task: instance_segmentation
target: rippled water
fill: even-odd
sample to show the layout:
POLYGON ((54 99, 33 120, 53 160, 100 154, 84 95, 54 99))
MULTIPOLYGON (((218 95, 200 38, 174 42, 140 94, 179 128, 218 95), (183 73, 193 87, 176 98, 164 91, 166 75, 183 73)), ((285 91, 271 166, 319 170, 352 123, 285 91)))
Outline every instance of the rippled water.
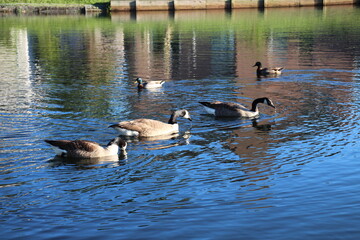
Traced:
POLYGON ((224 11, 159 12, 113 15, 109 17, 83 16, 3 16, 0 20, 0 140, 0 202, 2 239, 62 239, 66 238, 95 239, 102 237, 122 239, 166 239, 171 238, 240 239, 355 239, 359 237, 360 208, 359 199, 360 184, 359 133, 360 27, 358 23, 360 8, 347 7, 267 9, 263 12, 255 10, 224 11), (116 136, 116 132, 108 126, 119 121, 143 117, 168 121, 171 110, 185 108, 192 114, 193 122, 181 118, 179 135, 166 139, 129 139, 127 155, 103 159, 74 161, 57 158, 43 139, 88 139, 104 144, 116 136), (206 114, 199 101, 218 100, 240 102, 249 105, 255 97, 271 97, 277 110, 262 105, 260 119, 217 119, 206 114), (252 66, 257 60, 268 66, 285 66, 284 74, 278 77, 257 78, 252 66), (145 79, 167 80, 162 89, 137 91, 133 80, 139 76, 145 79))

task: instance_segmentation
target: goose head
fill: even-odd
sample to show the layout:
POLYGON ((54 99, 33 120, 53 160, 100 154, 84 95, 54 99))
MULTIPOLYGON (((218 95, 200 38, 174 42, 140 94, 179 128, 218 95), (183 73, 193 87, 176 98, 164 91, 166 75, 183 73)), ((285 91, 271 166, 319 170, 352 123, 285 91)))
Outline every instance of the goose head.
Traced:
POLYGON ((266 97, 262 97, 264 98, 258 98, 253 101, 251 110, 250 111, 259 113, 258 112, 257 104, 258 105, 260 103, 266 104, 274 108, 275 108, 275 106, 272 101, 268 98, 266 97))
POLYGON ((262 65, 261 62, 256 62, 254 66, 252 67, 260 67, 260 69, 262 65))
POLYGON ((106 145, 109 146, 116 145, 121 149, 119 150, 125 151, 127 146, 127 142, 126 142, 120 138, 118 137, 113 139, 106 145))
POLYGON ((183 109, 181 110, 180 111, 179 116, 180 116, 191 121, 192 121, 192 120, 188 111, 184 109, 183 109))
POLYGON ((170 124, 175 124, 178 117, 182 117, 191 121, 192 121, 192 120, 189 113, 186 109, 180 109, 182 110, 177 110, 173 112, 168 122, 170 124))
POLYGON ((276 108, 272 101, 268 98, 266 97, 262 98, 260 98, 260 103, 262 103, 267 104, 267 105, 272 107, 275 108, 276 108))

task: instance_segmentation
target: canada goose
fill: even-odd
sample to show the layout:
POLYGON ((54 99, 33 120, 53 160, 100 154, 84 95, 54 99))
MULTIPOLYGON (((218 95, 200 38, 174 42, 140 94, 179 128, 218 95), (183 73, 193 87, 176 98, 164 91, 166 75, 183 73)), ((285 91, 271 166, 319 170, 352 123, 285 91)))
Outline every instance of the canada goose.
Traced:
POLYGON ((142 78, 137 78, 136 81, 138 85, 137 84, 138 89, 151 88, 157 88, 162 87, 162 85, 166 82, 164 81, 143 81, 142 78))
POLYGON ((181 110, 173 111, 168 122, 169 123, 165 123, 157 120, 147 119, 137 119, 129 121, 125 121, 109 126, 119 131, 120 135, 129 136, 150 137, 175 133, 179 132, 179 127, 176 121, 178 117, 182 117, 187 119, 192 120, 188 111, 184 109, 181 110))
POLYGON ((67 140, 45 140, 45 142, 49 143, 53 148, 58 156, 73 158, 96 158, 108 156, 117 155, 120 147, 121 151, 125 151, 127 144, 125 141, 119 138, 115 138, 108 143, 106 147, 102 147, 97 143, 92 141, 84 140, 73 140, 75 141, 67 140))
POLYGON ((252 67, 257 67, 257 68, 256 72, 258 77, 262 76, 275 75, 280 75, 282 70, 285 68, 281 67, 277 67, 268 69, 269 68, 262 68, 262 66, 261 62, 256 62, 254 66, 252 67))
POLYGON ((214 115, 217 117, 238 117, 251 118, 256 117, 260 114, 259 113, 257 105, 259 103, 265 103, 270 106, 274 108, 275 108, 274 104, 272 102, 269 98, 263 97, 265 98, 259 98, 255 99, 252 103, 252 108, 250 109, 245 108, 243 105, 237 103, 225 102, 218 101, 210 102, 200 102, 201 104, 205 106, 205 110, 210 114, 214 115))

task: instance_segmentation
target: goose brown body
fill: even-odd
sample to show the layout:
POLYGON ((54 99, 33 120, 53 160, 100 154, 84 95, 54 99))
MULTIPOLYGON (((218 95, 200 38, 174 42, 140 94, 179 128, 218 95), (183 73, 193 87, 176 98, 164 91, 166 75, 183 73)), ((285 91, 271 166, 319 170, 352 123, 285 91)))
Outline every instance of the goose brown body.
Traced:
POLYGON ((149 137, 164 135, 175 133, 179 131, 179 127, 176 121, 178 117, 183 117, 191 121, 190 115, 188 111, 184 109, 178 110, 172 113, 168 122, 169 123, 165 123, 157 120, 149 119, 142 118, 129 121, 125 121, 109 126, 119 131, 120 135, 130 136, 149 137))
POLYGON ((114 155, 118 155, 119 148, 124 151, 125 151, 127 144, 126 142, 119 138, 114 138, 116 139, 111 140, 106 147, 103 147, 97 143, 92 141, 84 140, 44 140, 53 147, 57 155, 64 157, 75 158, 95 158, 114 155))
POLYGON ((209 102, 200 102, 205 108, 206 111, 211 114, 215 115, 217 117, 238 117, 251 118, 256 117, 259 115, 258 106, 257 108, 258 103, 265 103, 270 106, 274 108, 275 108, 274 104, 272 102, 269 98, 263 97, 265 98, 258 98, 253 101, 251 109, 248 109, 244 106, 238 103, 226 102, 217 101, 209 102))

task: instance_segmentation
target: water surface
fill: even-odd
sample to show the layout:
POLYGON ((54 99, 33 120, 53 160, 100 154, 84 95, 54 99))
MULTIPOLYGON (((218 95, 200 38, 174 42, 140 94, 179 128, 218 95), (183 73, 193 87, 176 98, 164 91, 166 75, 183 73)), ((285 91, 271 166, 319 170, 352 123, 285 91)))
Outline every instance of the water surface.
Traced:
POLYGON ((355 239, 359 237, 360 207, 358 199, 360 190, 359 133, 360 27, 358 23, 360 9, 352 6, 321 8, 295 8, 258 10, 153 12, 123 13, 106 17, 86 16, 22 16, 4 15, 0 20, 0 155, 0 193, 1 229, 4 239, 62 239, 66 238, 95 239, 102 237, 122 239, 195 239, 355 239), (69 161, 57 157, 43 139, 88 139, 104 144, 118 135, 109 125, 120 121, 144 117, 167 121, 173 109, 185 108, 192 114, 193 122, 180 118, 180 133, 176 136, 163 139, 130 139, 126 155, 95 160, 69 161), (261 116, 257 119, 217 119, 207 114, 198 102, 216 100, 239 102, 250 106, 253 99, 264 96, 272 98, 277 110, 260 105, 261 116), (253 66, 259 60, 266 66, 284 66, 285 70, 280 77, 257 78, 253 66), (162 89, 137 91, 134 81, 137 76, 147 80, 167 80, 162 89))

